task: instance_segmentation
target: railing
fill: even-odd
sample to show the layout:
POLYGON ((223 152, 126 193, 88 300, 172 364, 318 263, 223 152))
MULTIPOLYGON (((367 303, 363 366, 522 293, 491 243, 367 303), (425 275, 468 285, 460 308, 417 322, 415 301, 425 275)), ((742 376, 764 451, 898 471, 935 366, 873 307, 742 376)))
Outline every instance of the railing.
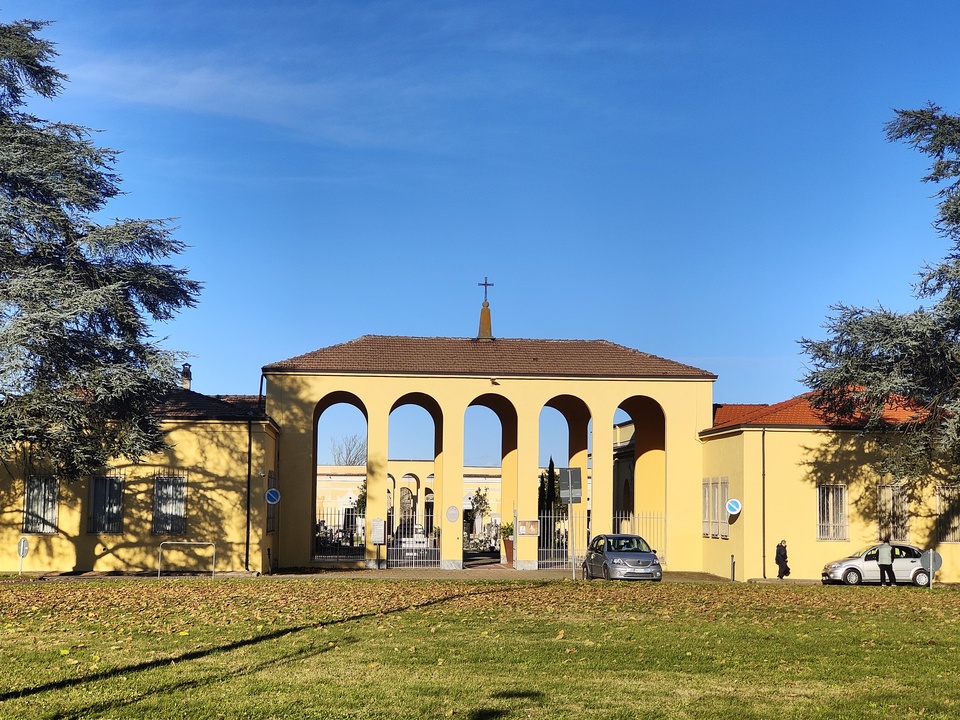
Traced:
POLYGON ((332 509, 322 512, 318 516, 315 528, 312 552, 312 559, 316 562, 347 562, 362 561, 365 556, 365 517, 357 514, 351 507, 343 510, 332 509))
POLYGON ((641 535, 651 547, 656 550, 662 562, 665 561, 666 549, 665 517, 662 513, 650 512, 641 512, 639 513, 626 513, 614 515, 613 532, 641 535))
POLYGON ((427 515, 420 519, 413 517, 402 518, 389 533, 386 552, 388 568, 427 568, 440 566, 440 557, 439 538, 425 532, 425 528, 434 527, 432 515, 427 515))
POLYGON ((557 512, 539 515, 538 567, 542 569, 551 568, 569 568, 576 569, 576 565, 583 557, 587 541, 587 517, 585 513, 576 513, 557 512))

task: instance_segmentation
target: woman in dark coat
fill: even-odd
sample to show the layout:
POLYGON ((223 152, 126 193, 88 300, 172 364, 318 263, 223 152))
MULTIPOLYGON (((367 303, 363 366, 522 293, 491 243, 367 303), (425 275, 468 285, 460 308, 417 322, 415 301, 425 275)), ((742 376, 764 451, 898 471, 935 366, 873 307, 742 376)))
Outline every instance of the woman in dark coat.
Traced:
POLYGON ((782 580, 786 576, 790 574, 790 570, 787 563, 787 555, 786 540, 782 540, 777 546, 775 556, 775 561, 778 566, 778 579, 782 580))

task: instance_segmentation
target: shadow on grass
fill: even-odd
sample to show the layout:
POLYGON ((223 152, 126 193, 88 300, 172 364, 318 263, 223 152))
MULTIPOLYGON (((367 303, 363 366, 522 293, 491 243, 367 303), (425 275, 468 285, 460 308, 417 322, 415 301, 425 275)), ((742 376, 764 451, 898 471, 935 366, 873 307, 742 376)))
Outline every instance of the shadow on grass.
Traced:
MULTIPOLYGON (((534 690, 511 690, 495 693, 490 697, 500 700, 510 700, 529 701, 535 704, 542 704, 546 698, 545 694, 540 691, 534 690)), ((478 708, 469 712, 467 716, 470 720, 492 720, 513 715, 518 708, 515 707, 510 709, 478 708)))
MULTIPOLYGON (((44 693, 64 690, 100 681, 133 675, 243 649, 289 636, 303 631, 337 626, 349 623, 442 604, 449 601, 474 596, 519 591, 521 587, 505 586, 453 593, 448 595, 391 609, 371 611, 333 620, 290 627, 217 646, 114 669, 0 693, 0 703, 8 700, 25 698, 44 693)), ((92 712, 136 704, 149 695, 164 694, 186 690, 217 682, 218 677, 208 677, 155 687, 150 692, 139 694, 126 702, 104 702, 86 706, 82 709, 58 714, 58 718, 85 718, 92 712)), ((332 649, 331 646, 305 648, 288 653, 282 657, 250 665, 241 672, 247 674, 272 666, 320 655, 332 649)), ((502 711, 488 711, 480 709, 470 716, 478 720, 501 717, 502 711)), ((497 697, 532 697, 540 693, 501 693, 497 697)), ((239 672, 232 670, 224 675, 235 676, 239 672)))

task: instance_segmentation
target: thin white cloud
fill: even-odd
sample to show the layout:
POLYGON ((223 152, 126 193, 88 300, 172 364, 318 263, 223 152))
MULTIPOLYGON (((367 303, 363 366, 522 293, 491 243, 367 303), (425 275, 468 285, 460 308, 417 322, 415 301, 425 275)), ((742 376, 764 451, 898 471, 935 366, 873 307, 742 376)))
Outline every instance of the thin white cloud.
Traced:
MULTIPOLYGON (((85 45, 85 59, 69 57, 70 92, 114 103, 152 106, 190 113, 243 119, 284 128, 307 140, 338 145, 447 153, 464 144, 496 142, 500 133, 509 132, 509 111, 517 105, 555 107, 560 111, 601 115, 639 111, 634 108, 609 107, 609 94, 600 100, 583 78, 565 68, 542 62, 543 57, 558 58, 564 65, 579 57, 599 52, 635 63, 635 56, 653 57, 683 53, 683 49, 667 40, 637 39, 600 23, 573 36, 569 28, 548 23, 516 29, 503 26, 474 8, 473 14, 435 11, 414 21, 421 33, 431 33, 431 52, 421 52, 417 35, 399 40, 382 26, 356 38, 320 37, 312 45, 284 48, 282 35, 265 35, 256 47, 226 43, 202 48, 141 46, 110 55, 85 45), (504 116, 491 111, 502 103, 504 116)), ((635 69, 638 84, 645 74, 658 74, 672 63, 643 63, 635 69)), ((254 34, 254 27, 236 32, 254 34)))

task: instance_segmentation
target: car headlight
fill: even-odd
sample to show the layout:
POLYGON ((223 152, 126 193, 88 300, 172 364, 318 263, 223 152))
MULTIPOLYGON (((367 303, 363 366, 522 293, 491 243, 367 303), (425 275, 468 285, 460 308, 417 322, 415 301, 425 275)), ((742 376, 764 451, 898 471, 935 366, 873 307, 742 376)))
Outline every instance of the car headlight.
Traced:
POLYGON ((832 563, 828 565, 827 566, 826 570, 830 571, 835 570, 840 568, 842 564, 840 563, 832 563))
POLYGON ((615 558, 610 562, 615 565, 627 565, 626 561, 621 558, 615 558))

